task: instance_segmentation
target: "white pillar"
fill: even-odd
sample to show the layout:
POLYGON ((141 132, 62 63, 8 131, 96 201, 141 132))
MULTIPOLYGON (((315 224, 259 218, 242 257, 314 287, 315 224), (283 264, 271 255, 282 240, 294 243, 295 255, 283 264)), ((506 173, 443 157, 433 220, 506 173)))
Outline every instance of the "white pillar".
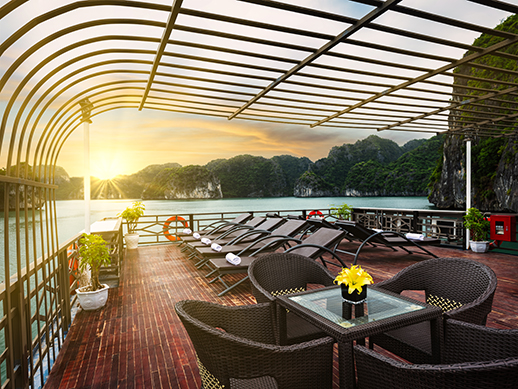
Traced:
POLYGON ((85 233, 90 234, 90 155, 89 132, 89 121, 87 120, 83 122, 84 142, 84 192, 85 214, 85 233))
MULTIPOLYGON (((468 138, 466 142, 466 213, 471 206, 472 208, 471 201, 471 145, 471 139, 468 138)), ((466 249, 469 249, 470 232, 469 230, 466 230, 466 249)))

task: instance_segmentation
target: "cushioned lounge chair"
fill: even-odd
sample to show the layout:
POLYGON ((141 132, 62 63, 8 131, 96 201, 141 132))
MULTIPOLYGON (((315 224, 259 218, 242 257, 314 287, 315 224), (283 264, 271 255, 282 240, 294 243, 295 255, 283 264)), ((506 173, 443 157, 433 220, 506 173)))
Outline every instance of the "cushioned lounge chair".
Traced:
POLYGON ((245 223, 234 225, 224 231, 210 234, 202 236, 199 240, 191 236, 192 239, 186 240, 186 246, 183 247, 181 251, 183 252, 188 250, 192 252, 194 251, 196 247, 207 247, 201 242, 201 238, 205 238, 211 240, 223 239, 228 236, 235 237, 243 233, 245 233, 259 226, 265 222, 267 218, 261 217, 254 217, 245 223))
POLYGON ((224 258, 211 258, 209 261, 210 267, 214 269, 206 277, 216 275, 209 283, 219 281, 225 286, 225 290, 217 296, 221 296, 248 279, 248 268, 252 262, 261 254, 275 251, 281 248, 283 244, 296 244, 284 252, 291 252, 314 259, 320 259, 325 264, 332 263, 333 265, 344 267, 346 266, 336 254, 332 250, 341 240, 344 235, 343 231, 332 229, 322 228, 303 240, 288 237, 276 239, 254 251, 238 252, 237 254, 241 259, 240 265, 234 265, 230 263, 224 258), (228 274, 238 274, 240 273, 247 274, 244 278, 231 285, 226 282, 223 277, 228 274), (341 264, 338 265, 334 262, 330 262, 322 257, 326 253, 331 254, 341 264), (246 256, 246 252, 251 252, 246 256))
MULTIPOLYGON (((211 239, 211 243, 216 243, 222 246, 237 243, 249 243, 276 229, 286 222, 286 219, 279 217, 272 218, 266 219, 258 225, 254 226, 244 225, 246 226, 237 226, 228 232, 221 235, 215 239, 211 239)), ((190 242, 188 246, 195 247, 206 247, 208 246, 199 241, 196 242, 190 242)))
MULTIPOLYGON (((227 220, 220 220, 213 222, 206 226, 202 229, 198 231, 193 231, 196 232, 203 236, 209 235, 214 233, 223 232, 233 227, 233 226, 245 223, 254 216, 250 213, 244 213, 229 221, 227 220)), ((192 234, 187 235, 180 231, 177 236, 181 237, 183 241, 180 245, 181 245, 188 241, 197 239, 192 237, 192 234)))
MULTIPOLYGON (((329 270, 312 259, 298 254, 288 253, 271 253, 260 256, 252 262, 248 269, 248 273, 252 287, 252 292, 257 302, 262 303, 269 302, 275 307, 276 296, 306 291, 310 284, 313 289, 316 285, 325 286, 333 286, 334 277, 329 270)), ((286 316, 287 342, 290 344, 325 336, 323 332, 296 314, 288 312, 286 316)))
POLYGON ((362 346, 355 346, 354 351, 358 377, 358 387, 362 389, 376 389, 380 388, 391 389, 466 389, 509 389, 518 387, 518 330, 506 330, 490 328, 465 322, 448 319, 445 324, 445 330, 443 360, 441 365, 425 364, 416 364, 412 365, 389 358, 362 346))
POLYGON ((361 251, 365 245, 369 244, 374 246, 381 245, 395 250, 394 247, 398 247, 410 254, 418 253, 432 256, 437 258, 437 256, 422 246, 436 246, 441 244, 440 239, 429 238, 425 237, 423 240, 413 239, 409 239, 404 235, 400 233, 391 231, 376 231, 368 228, 356 222, 342 221, 336 221, 334 225, 346 231, 349 237, 358 240, 362 242, 355 253, 347 252, 347 254, 354 255, 354 259, 353 263, 356 264, 361 251), (411 251, 407 248, 412 248, 417 250, 411 251))
POLYGON ((322 388, 332 388, 333 356, 333 338, 326 337, 288 346, 278 346, 275 341, 275 329, 270 304, 263 304, 240 306, 225 306, 203 301, 190 300, 177 302, 175 309, 187 332, 195 349, 203 388, 256 389, 307 389, 322 388))
POLYGON ((308 225, 305 220, 289 220, 273 231, 268 235, 255 240, 254 242, 248 243, 239 243, 223 246, 221 251, 217 252, 208 247, 198 247, 195 251, 195 255, 199 261, 197 264, 198 267, 206 265, 211 258, 224 257, 229 253, 237 254, 238 253, 244 254, 252 252, 264 246, 271 247, 271 251, 273 251, 281 246, 285 241, 277 242, 282 238, 293 237, 299 234, 306 229, 308 225))
MULTIPOLYGON (((444 318, 451 318, 480 325, 485 324, 487 316, 492 308, 492 303, 497 283, 496 274, 487 266, 467 258, 437 258, 416 263, 404 269, 391 278, 376 284, 376 286, 398 294, 405 290, 424 290, 427 304, 435 305, 442 308, 444 318)), ((376 344, 413 363, 432 363, 431 350, 430 325, 424 322, 370 337, 370 347, 376 344)))

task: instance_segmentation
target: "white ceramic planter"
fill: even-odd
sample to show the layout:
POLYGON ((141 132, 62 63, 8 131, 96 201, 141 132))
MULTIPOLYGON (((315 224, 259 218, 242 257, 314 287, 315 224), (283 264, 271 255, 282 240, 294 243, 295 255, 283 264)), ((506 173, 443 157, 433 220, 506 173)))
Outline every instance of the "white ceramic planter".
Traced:
POLYGON ((134 233, 130 234, 126 234, 125 237, 124 235, 126 244, 127 249, 135 249, 138 247, 139 235, 138 233, 134 233))
POLYGON ((487 241, 470 241, 470 247, 473 252, 482 253, 487 252, 489 248, 489 242, 487 241))
POLYGON ((108 297, 109 286, 103 283, 103 288, 96 291, 81 291, 88 287, 76 289, 76 293, 78 297, 78 300, 83 310, 94 310, 98 309, 102 307, 106 304, 108 297))

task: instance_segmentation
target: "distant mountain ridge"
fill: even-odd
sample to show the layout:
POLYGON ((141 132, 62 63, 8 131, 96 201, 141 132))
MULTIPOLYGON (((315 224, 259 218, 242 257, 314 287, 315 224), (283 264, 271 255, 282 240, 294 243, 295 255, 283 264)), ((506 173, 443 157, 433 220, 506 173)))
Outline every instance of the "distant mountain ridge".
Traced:
MULTIPOLYGON (((395 142, 373 135, 355 143, 332 147, 327 157, 320 159, 314 163, 306 157, 283 155, 267 158, 249 155, 241 155, 228 159, 219 159, 211 161, 204 166, 192 165, 182 167, 176 163, 150 165, 132 175, 118 176, 114 179, 104 181, 92 178, 92 198, 110 199, 116 198, 169 199, 207 198, 280 197, 288 196, 309 197, 334 196, 371 196, 408 195, 423 196, 428 194, 426 185, 440 154, 441 138, 413 140, 401 147, 395 142)), ((82 178, 62 177, 57 194, 57 199, 77 199, 83 197, 82 178)))

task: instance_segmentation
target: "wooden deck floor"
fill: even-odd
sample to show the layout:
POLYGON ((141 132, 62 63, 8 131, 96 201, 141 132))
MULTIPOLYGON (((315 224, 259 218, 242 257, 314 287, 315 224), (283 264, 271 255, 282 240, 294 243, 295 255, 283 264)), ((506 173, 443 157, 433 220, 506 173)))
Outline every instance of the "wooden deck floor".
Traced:
MULTIPOLYGON (((167 245, 142 247, 128 253, 124 261, 120 286, 110 290, 107 306, 102 310, 94 312, 79 311, 71 327, 62 349, 45 384, 45 388, 201 388, 193 349, 185 331, 174 311, 174 304, 181 299, 200 299, 228 305, 254 304, 256 300, 251 296, 249 283, 245 282, 233 291, 221 297, 216 297, 223 287, 219 284, 208 285, 203 272, 198 270, 179 252, 176 245, 167 245)), ((488 326, 498 328, 518 328, 518 256, 497 253, 477 254, 457 249, 433 248, 434 253, 442 257, 468 257, 490 266, 498 276, 498 285, 492 311, 488 318, 488 326)), ((388 278, 403 268, 415 262, 429 258, 422 255, 409 255, 399 249, 396 253, 384 248, 370 248, 365 250, 359 262, 373 277, 375 282, 388 278)), ((338 386, 336 355, 334 387, 338 386)))

